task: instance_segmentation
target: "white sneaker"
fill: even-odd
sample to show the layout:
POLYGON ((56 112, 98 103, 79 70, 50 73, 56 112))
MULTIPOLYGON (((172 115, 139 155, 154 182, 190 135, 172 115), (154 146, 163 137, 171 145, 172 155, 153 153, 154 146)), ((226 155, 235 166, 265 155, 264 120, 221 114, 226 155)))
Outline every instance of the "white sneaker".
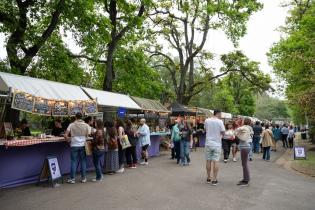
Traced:
POLYGON ((87 181, 87 179, 85 178, 83 179, 81 179, 81 183, 86 183, 87 181))
POLYGON ((103 181, 103 178, 102 178, 99 180, 95 178, 91 180, 93 181, 91 182, 99 182, 103 181))
POLYGON ((148 165, 148 162, 141 162, 140 165, 148 165))
POLYGON ((237 162, 237 159, 235 158, 233 158, 233 162, 237 162))
POLYGON ((227 159, 224 159, 224 163, 227 163, 227 159))
POLYGON ((69 179, 68 178, 67 183, 71 184, 75 184, 75 179, 69 179))
POLYGON ((120 168, 120 169, 115 172, 117 173, 124 173, 124 168, 120 168))

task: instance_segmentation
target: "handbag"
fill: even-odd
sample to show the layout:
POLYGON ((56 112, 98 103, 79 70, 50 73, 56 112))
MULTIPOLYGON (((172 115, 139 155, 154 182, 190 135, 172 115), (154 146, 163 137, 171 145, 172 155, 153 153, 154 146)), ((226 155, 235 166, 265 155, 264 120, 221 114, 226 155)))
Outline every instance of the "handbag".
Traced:
POLYGON ((120 142, 122 149, 123 150, 132 146, 129 141, 128 136, 129 135, 124 134, 120 140, 120 142))
POLYGON ((86 141, 85 144, 85 151, 87 156, 93 155, 92 154, 93 149, 92 142, 91 141, 86 141))

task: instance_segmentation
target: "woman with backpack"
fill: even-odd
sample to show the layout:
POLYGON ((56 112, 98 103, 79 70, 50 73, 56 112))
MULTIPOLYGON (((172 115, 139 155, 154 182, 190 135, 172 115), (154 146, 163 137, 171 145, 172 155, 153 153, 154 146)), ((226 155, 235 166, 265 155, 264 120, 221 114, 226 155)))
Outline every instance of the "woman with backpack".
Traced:
POLYGON ((96 177, 95 179, 92 179, 93 182, 100 181, 104 180, 103 179, 101 167, 101 160, 103 157, 105 152, 104 139, 105 138, 104 125, 102 121, 103 120, 97 120, 96 123, 96 130, 93 135, 92 147, 93 149, 93 162, 95 167, 96 177))
POLYGON ((241 186, 248 186, 250 179, 250 174, 248 164, 249 154, 251 149, 251 145, 253 138, 253 134, 254 134, 253 130, 251 126, 251 119, 249 118, 245 118, 244 121, 244 125, 240 127, 235 130, 235 134, 238 138, 240 142, 239 145, 241 154, 241 158, 243 170, 243 179, 236 185, 241 186))
MULTIPOLYGON (((137 160, 136 147, 138 143, 137 130, 135 123, 134 124, 131 120, 127 119, 125 122, 126 126, 125 132, 131 145, 131 147, 126 148, 126 149, 125 153, 128 167, 129 168, 135 169, 137 164, 137 160)), ((133 118, 132 120, 134 121, 133 118)))
POLYGON ((112 122, 108 122, 106 128, 106 145, 105 150, 104 173, 114 174, 118 169, 119 171, 119 161, 118 146, 117 133, 116 128, 115 128, 113 123, 112 122))

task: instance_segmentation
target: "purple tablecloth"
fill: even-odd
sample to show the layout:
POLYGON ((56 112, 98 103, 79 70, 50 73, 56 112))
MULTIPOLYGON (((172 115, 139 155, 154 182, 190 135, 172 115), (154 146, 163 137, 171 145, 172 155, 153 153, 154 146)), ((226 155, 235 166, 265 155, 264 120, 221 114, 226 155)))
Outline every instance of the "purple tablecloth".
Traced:
MULTIPOLYGON (((157 156, 159 155, 160 151, 160 144, 162 136, 158 135, 152 135, 150 136, 151 144, 149 148, 148 147, 148 152, 150 157, 157 156)), ((139 145, 137 147, 137 155, 139 161, 141 158, 141 154, 142 148, 140 146, 140 142, 139 145)))
MULTIPOLYGON (((60 169, 62 174, 70 174, 70 145, 66 142, 54 142, 52 143, 45 143, 22 147, 9 147, 7 150, 4 146, 0 146, 0 188, 14 187, 17 186, 32 183, 36 183, 39 175, 41 171, 44 161, 47 156, 55 156, 58 158, 60 169)), ((93 170, 94 168, 91 157, 89 155, 87 163, 87 170, 93 170)))
POLYGON ((198 133, 199 143, 199 147, 205 147, 206 135, 206 133, 200 133, 199 135, 198 133))
MULTIPOLYGON (((37 182, 39 174, 40 174, 44 161, 47 156, 55 156, 58 158, 60 169, 62 174, 65 175, 70 173, 70 145, 66 142, 53 142, 51 143, 45 143, 22 147, 13 147, 5 148, 4 146, 0 146, 0 188, 6 188, 18 186, 37 182)), ((162 137, 158 135, 153 135, 155 136, 151 136, 151 145, 149 148, 149 157, 158 156, 160 151, 160 141, 162 137)), ((95 169, 92 162, 92 157, 88 156, 87 165, 87 169, 90 171, 95 169)), ((139 145, 137 148, 138 158, 141 159, 141 149, 139 145)))

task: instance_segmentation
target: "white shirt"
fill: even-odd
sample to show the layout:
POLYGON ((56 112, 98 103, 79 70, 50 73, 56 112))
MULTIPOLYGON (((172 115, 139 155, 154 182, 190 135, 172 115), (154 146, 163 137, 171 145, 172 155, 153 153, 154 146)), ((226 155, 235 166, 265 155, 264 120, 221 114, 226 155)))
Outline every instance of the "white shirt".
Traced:
POLYGON ((209 118, 205 121, 206 139, 206 144, 204 145, 211 147, 221 147, 222 145, 222 136, 221 132, 223 132, 225 131, 225 127, 224 126, 223 121, 217 118, 213 117, 214 118, 209 118))
POLYGON ((85 146, 86 138, 90 133, 90 126, 82 121, 83 120, 78 120, 73 123, 72 123, 68 126, 67 131, 70 132, 71 136, 71 147, 81 147, 85 146))

